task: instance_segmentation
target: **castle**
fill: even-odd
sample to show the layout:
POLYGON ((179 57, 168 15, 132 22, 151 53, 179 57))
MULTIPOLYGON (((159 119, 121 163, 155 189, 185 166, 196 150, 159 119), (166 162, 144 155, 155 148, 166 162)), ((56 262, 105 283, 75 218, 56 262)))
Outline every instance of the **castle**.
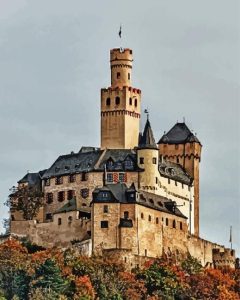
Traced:
MULTIPOLYGON (((147 259, 165 256, 180 258, 188 253, 200 260, 204 266, 217 266, 228 265, 234 267, 235 255, 234 251, 212 242, 199 238, 199 168, 202 146, 199 140, 189 129, 185 123, 177 123, 166 133, 156 143, 148 115, 144 130, 140 133, 141 101, 141 90, 131 86, 133 54, 131 49, 114 48, 110 51, 111 87, 101 89, 101 144, 99 148, 91 147, 82 147, 79 152, 60 156, 48 169, 35 173, 27 173, 18 183, 18 191, 27 187, 33 187, 43 193, 41 206, 33 220, 24 218, 22 211, 11 208, 11 236, 27 237, 31 241, 45 247, 59 246, 68 247, 75 245, 81 253, 88 255, 98 253, 108 255, 132 267, 140 265, 147 259)), ((16 194, 12 194, 14 201, 18 201, 16 194)))

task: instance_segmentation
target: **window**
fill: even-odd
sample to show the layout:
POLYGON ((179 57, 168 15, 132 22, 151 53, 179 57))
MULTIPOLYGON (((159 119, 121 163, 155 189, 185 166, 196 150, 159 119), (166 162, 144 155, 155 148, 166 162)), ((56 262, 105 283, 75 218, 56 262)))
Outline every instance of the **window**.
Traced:
POLYGON ((176 222, 177 221, 173 220, 173 228, 176 228, 176 222))
POLYGON ((178 149, 178 145, 175 145, 175 149, 178 149))
POLYGON ((11 215, 11 221, 15 221, 15 216, 13 215, 11 215))
POLYGON ((61 202, 65 200, 65 192, 64 191, 60 191, 59 193, 58 191, 58 201, 61 202))
POLYGON ((157 216, 156 219, 156 224, 159 224, 159 220, 157 216))
POLYGON ((71 168, 69 166, 65 166, 64 170, 67 171, 71 168))
POLYGON ((81 189, 80 193, 81 193, 82 198, 86 199, 89 195, 89 189, 87 188, 83 188, 85 189, 81 189))
POLYGON ((135 107, 137 107, 137 99, 135 99, 135 107))
POLYGON ((171 182, 169 178, 168 179, 168 184, 170 184, 170 182, 171 182))
POLYGON ((130 96, 129 101, 129 105, 132 105, 132 98, 130 96))
POLYGON ((52 220, 52 214, 51 213, 47 213, 46 216, 46 220, 52 220))
POLYGON ((69 216, 68 219, 68 224, 71 224, 73 220, 72 216, 69 216))
POLYGON ((145 249, 145 256, 147 256, 147 249, 145 249))
POLYGON ((81 180, 83 181, 87 181, 88 177, 86 172, 82 172, 82 175, 81 180))
POLYGON ((58 225, 61 225, 62 223, 62 219, 60 218, 58 218, 58 225))
POLYGON ((190 191, 190 186, 188 186, 188 191, 190 191))
POLYGON ((184 189, 184 184, 182 182, 182 189, 184 189))
POLYGON ((151 222, 151 216, 149 214, 148 219, 148 221, 151 222))
POLYGON ((166 226, 168 226, 168 218, 166 218, 166 226))
POLYGON ((74 197, 74 190, 68 190, 67 193, 67 199, 70 200, 74 197))
POLYGON ((155 179, 156 184, 158 184, 158 178, 156 176, 155 179))
POLYGON ((45 186, 50 186, 50 178, 46 179, 45 180, 45 186))
POLYGON ((108 228, 108 221, 101 221, 101 228, 108 228))
POLYGON ((157 162, 157 160, 155 156, 154 158, 152 158, 153 165, 154 164, 158 163, 157 162))
POLYGON ((141 213, 141 219, 144 219, 144 215, 145 214, 141 213))
POLYGON ((130 212, 126 211, 124 213, 124 219, 128 219, 129 217, 129 213, 130 212))
POLYGON ((69 174, 69 183, 72 183, 76 181, 76 177, 75 174, 71 174, 70 176, 69 174))
POLYGON ((104 205, 103 210, 104 213, 108 213, 108 205, 104 205))
POLYGON ((113 182, 113 174, 111 173, 107 173, 107 182, 113 182))
POLYGON ((177 156, 177 163, 179 163, 179 158, 177 156))
POLYGON ((108 98, 106 100, 106 105, 109 106, 110 106, 111 102, 111 100, 112 99, 108 98))
POLYGON ((140 164, 144 164, 144 158, 142 157, 140 157, 140 164))
POLYGON ((46 198, 46 202, 49 204, 53 202, 53 193, 47 193, 46 198))
POLYGON ((175 181, 175 186, 177 186, 177 181, 175 181))
POLYGON ((63 177, 61 176, 59 176, 55 178, 55 184, 58 185, 62 184, 63 182, 63 177))
POLYGON ((115 100, 115 104, 118 105, 120 104, 120 97, 116 97, 115 100))
POLYGON ((182 222, 180 222, 180 230, 182 230, 183 229, 182 224, 182 222))
POLYGON ((127 158, 124 163, 125 167, 125 168, 129 168, 132 169, 134 165, 133 166, 133 161, 131 159, 127 158))
POLYGON ((130 80, 130 73, 128 73, 128 80, 130 80))
POLYGON ((120 72, 117 72, 117 79, 121 78, 120 77, 120 72))
POLYGON ((125 174, 123 173, 119 173, 119 182, 121 182, 121 183, 125 182, 125 174))

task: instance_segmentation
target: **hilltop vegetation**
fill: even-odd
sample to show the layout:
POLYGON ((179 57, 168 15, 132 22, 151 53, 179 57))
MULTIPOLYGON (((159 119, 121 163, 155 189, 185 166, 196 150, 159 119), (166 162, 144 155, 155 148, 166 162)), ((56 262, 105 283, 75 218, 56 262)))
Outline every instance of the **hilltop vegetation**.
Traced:
POLYGON ((0 245, 0 299, 28 300, 65 300, 69 299, 82 300, 100 299, 105 300, 119 300, 123 299, 136 300, 146 299, 150 300, 165 299, 212 299, 231 300, 240 299, 240 272, 229 269, 218 270, 212 269, 203 269, 197 261, 190 256, 179 265, 161 260, 149 261, 142 270, 136 269, 131 272, 126 272, 122 266, 111 261, 98 257, 89 258, 80 256, 71 250, 61 251, 57 249, 43 249, 25 242, 24 244, 14 240, 9 240, 0 245))

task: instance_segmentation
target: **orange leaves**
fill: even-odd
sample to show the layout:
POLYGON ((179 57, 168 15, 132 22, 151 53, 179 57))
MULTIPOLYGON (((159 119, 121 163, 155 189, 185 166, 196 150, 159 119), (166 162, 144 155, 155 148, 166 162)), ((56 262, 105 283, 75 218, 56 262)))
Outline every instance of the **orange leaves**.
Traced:
POLYGON ((91 299, 94 299, 95 296, 94 289, 91 282, 90 278, 86 275, 78 277, 75 278, 75 283, 76 291, 74 295, 74 299, 78 299, 82 297, 87 296, 91 299))

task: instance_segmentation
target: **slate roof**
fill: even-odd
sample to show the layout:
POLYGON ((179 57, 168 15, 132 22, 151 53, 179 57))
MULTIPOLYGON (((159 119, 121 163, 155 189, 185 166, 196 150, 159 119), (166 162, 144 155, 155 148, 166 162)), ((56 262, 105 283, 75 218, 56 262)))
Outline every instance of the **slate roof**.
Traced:
POLYGON ((54 214, 70 212, 71 211, 77 211, 75 210, 81 211, 86 213, 90 213, 91 209, 90 207, 83 207, 79 208, 77 207, 77 203, 76 198, 72 198, 72 199, 68 201, 69 202, 65 204, 60 208, 55 211, 54 214))
POLYGON ((96 188, 93 193, 96 195, 93 202, 102 202, 111 203, 115 202, 120 203, 137 203, 147 207, 168 213, 179 216, 179 217, 188 218, 184 216, 176 206, 176 203, 170 199, 158 195, 143 191, 139 191, 139 197, 134 199, 134 201, 129 202, 127 195, 127 191, 132 191, 132 187, 128 188, 125 184, 121 183, 116 184, 108 184, 101 188, 96 188), (106 193, 106 192, 110 193, 110 197, 103 201, 102 198, 99 198, 96 196, 102 192, 106 193))
POLYGON ((173 162, 168 161, 161 159, 163 160, 159 162, 159 172, 161 176, 172 179, 173 180, 184 183, 184 184, 191 185, 193 180, 193 179, 184 169, 181 165, 173 162))
POLYGON ((44 173, 47 170, 43 170, 35 173, 27 173, 23 178, 18 181, 18 183, 28 183, 29 186, 41 186, 41 177, 44 173))
POLYGON ((96 163, 100 157, 103 151, 104 150, 95 149, 97 150, 87 152, 83 151, 82 153, 81 149, 79 153, 73 153, 66 155, 59 156, 58 158, 53 164, 44 174, 42 177, 44 179, 51 177, 56 176, 71 174, 83 172, 88 172, 94 170, 94 167, 96 163))
POLYGON ((158 143, 159 144, 182 144, 190 142, 196 142, 200 144, 201 144, 197 137, 191 132, 185 123, 176 123, 168 132, 161 137, 158 143))
POLYGON ((138 148, 157 149, 158 149, 156 144, 155 141, 152 129, 148 117, 145 126, 144 131, 142 135, 140 135, 139 139, 139 144, 138 148))

